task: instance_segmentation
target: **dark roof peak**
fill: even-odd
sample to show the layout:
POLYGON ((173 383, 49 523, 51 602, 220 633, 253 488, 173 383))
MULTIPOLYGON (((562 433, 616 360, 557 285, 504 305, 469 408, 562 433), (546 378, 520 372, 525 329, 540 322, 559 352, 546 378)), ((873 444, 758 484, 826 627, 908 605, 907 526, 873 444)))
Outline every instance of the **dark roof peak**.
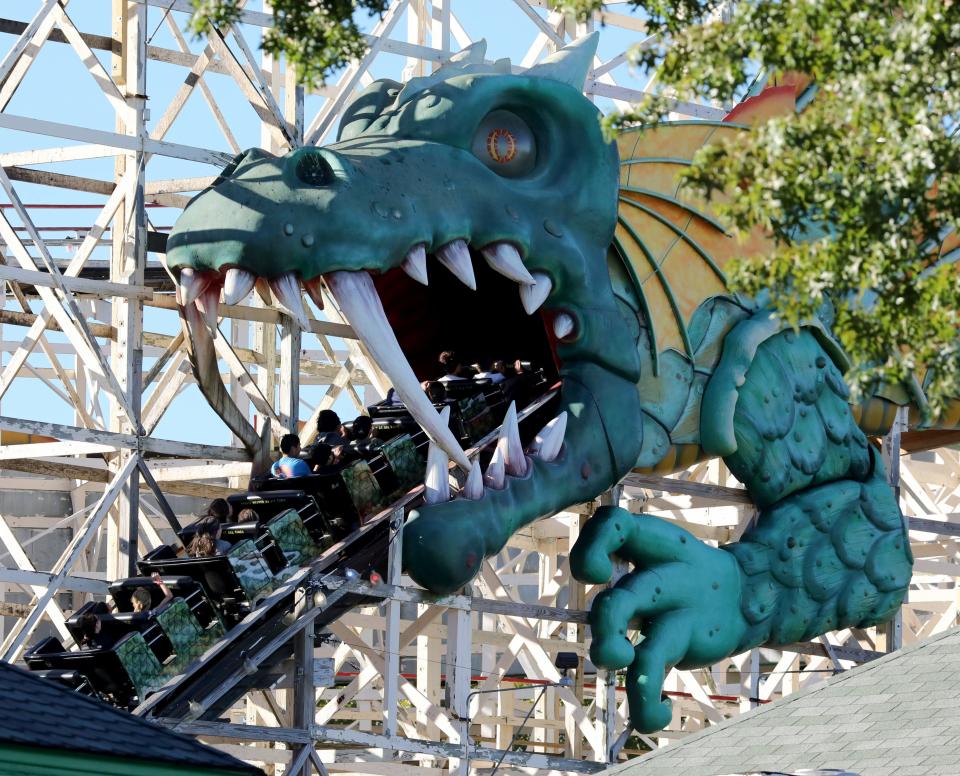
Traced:
POLYGON ((261 770, 185 736, 168 730, 90 697, 84 696, 20 668, 0 661, 0 696, 4 701, 0 706, 0 744, 6 743, 160 763, 181 765, 227 772, 263 776, 261 770))

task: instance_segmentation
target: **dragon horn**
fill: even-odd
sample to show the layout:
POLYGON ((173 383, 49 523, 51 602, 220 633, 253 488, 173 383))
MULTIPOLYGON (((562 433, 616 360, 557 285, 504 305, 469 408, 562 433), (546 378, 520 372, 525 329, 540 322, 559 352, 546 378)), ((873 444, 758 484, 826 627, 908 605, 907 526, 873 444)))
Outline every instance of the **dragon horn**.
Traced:
POLYGON ((487 44, 485 39, 480 39, 454 54, 449 58, 449 62, 464 64, 464 63, 475 64, 483 64, 486 52, 487 44))
POLYGON ((566 46, 527 71, 529 75, 550 79, 571 85, 578 90, 582 89, 597 49, 599 38, 599 32, 594 32, 577 40, 566 46))

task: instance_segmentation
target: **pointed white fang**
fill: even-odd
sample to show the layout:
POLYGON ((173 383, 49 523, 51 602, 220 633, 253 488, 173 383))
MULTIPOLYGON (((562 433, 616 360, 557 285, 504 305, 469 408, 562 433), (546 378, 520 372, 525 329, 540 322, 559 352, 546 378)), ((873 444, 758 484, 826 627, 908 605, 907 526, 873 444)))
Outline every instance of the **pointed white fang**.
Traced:
POLYGON ((477 287, 472 261, 467 244, 463 239, 456 239, 437 250, 437 260, 470 289, 475 291, 477 287))
POLYGON ((560 313, 554 318, 553 325, 553 329, 555 337, 561 340, 567 337, 573 330, 575 325, 572 317, 566 313, 560 313))
POLYGON ((386 316, 370 275, 364 271, 337 271, 325 276, 326 283, 348 321, 380 367, 392 380, 393 386, 414 418, 430 437, 465 471, 469 471, 471 463, 446 423, 442 422, 404 356, 386 316))
POLYGON ((533 446, 541 460, 548 462, 555 460, 559 453, 564 439, 567 422, 567 412, 565 411, 547 423, 536 436, 533 446))
POLYGON ((487 468, 484 478, 486 486, 495 490, 502 490, 505 486, 505 464, 503 450, 503 446, 498 442, 487 468))
POLYGON ((498 444, 503 450, 504 462, 507 473, 513 476, 522 476, 526 474, 527 468, 527 463, 520 438, 517 417, 516 406, 515 402, 511 402, 502 424, 498 444))
POLYGON ((303 281, 303 286, 305 291, 317 307, 320 310, 324 309, 324 300, 322 295, 321 282, 320 276, 308 281, 303 281))
POLYGON ((428 286, 427 265, 426 253, 424 244, 420 243, 411 248, 404 260, 401 267, 406 274, 419 283, 428 286))
POLYGON ((256 282, 256 276, 252 273, 246 270, 234 267, 227 270, 225 277, 223 289, 223 299, 225 304, 230 305, 235 305, 245 298, 252 290, 256 282))
POLYGON ((535 285, 523 284, 519 286, 519 290, 521 301, 525 311, 529 315, 533 314, 543 303, 548 297, 552 289, 552 282, 549 277, 542 273, 536 272, 532 274, 535 281, 535 285))
POLYGON ((474 460, 469 474, 463 489, 463 494, 466 499, 473 500, 478 500, 482 498, 484 490, 483 485, 483 478, 479 462, 480 461, 474 460))
POLYGON ((269 280, 270 287, 278 302, 297 322, 301 329, 310 331, 310 322, 305 310, 300 291, 299 281, 293 273, 285 273, 285 274, 269 280))
MULTIPOLYGON (((442 503, 450 500, 449 463, 449 457, 444 450, 431 441, 428 448, 427 463, 424 490, 424 500, 428 504, 442 503)), ((440 420, 445 426, 449 426, 450 407, 446 406, 439 414, 440 420)))
POLYGON ((520 255, 515 246, 506 242, 496 242, 482 248, 481 252, 492 269, 505 276, 519 283, 531 285, 537 283, 524 266, 520 255))
POLYGON ((428 449, 427 462, 425 480, 424 499, 425 503, 432 504, 443 503, 450 500, 449 465, 449 458, 443 449, 431 442, 428 449))
POLYGON ((180 303, 184 306, 188 305, 195 301, 209 286, 219 275, 219 273, 208 271, 197 271, 189 267, 184 267, 180 272, 179 282, 180 290, 180 303))
POLYGON ((215 337, 217 331, 220 290, 218 286, 214 284, 208 284, 202 291, 194 303, 203 315, 204 321, 215 337))

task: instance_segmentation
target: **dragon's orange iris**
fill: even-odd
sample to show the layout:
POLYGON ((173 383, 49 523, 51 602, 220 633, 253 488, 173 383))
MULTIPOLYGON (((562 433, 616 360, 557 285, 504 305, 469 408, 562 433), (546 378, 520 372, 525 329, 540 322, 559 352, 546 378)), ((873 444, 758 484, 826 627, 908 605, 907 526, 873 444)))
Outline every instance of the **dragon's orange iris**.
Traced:
POLYGON ((493 129, 488 135, 487 140, 487 151, 491 159, 498 163, 506 164, 513 160, 517 152, 517 143, 515 137, 509 130, 502 128, 493 129))

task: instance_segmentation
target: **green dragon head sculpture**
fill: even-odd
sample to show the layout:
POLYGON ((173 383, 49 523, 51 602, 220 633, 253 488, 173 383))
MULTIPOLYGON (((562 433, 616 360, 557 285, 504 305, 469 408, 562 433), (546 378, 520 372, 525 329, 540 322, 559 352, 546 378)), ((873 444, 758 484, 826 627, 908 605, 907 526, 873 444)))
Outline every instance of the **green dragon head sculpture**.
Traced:
POLYGON ((475 575, 483 558, 499 550, 519 525, 601 493, 635 464, 642 437, 636 382, 639 371, 636 328, 626 327, 611 288, 606 258, 617 216, 618 153, 602 136, 596 107, 580 92, 598 43, 594 33, 525 72, 514 74, 507 60, 484 64, 485 43, 474 44, 434 73, 402 85, 392 81, 376 81, 346 109, 337 142, 324 148, 304 147, 277 158, 255 148, 240 155, 185 209, 168 241, 167 266, 180 276, 180 302, 195 319, 194 299, 214 321, 221 287, 227 304, 245 297, 259 277, 268 281, 278 301, 303 321, 299 283, 317 302, 322 278, 355 330, 435 445, 432 462, 440 451, 468 471, 472 465, 419 386, 440 348, 459 345, 459 337, 491 338, 503 354, 529 342, 552 356, 562 387, 562 412, 540 454, 527 457, 519 445, 509 446, 484 477, 475 470, 461 499, 422 507, 405 529, 404 564, 413 579, 438 592, 458 589, 475 575), (394 312, 398 305, 417 299, 418 316, 394 312))
MULTIPOLYGON (((796 96, 808 81, 771 83, 720 121, 675 122, 622 132, 615 146, 603 140, 595 108, 580 92, 597 44, 591 35, 523 73, 513 73, 508 61, 484 64, 481 43, 427 77, 371 84, 345 111, 338 142, 324 148, 302 148, 280 158, 253 149, 241 155, 184 212, 168 242, 167 265, 179 274, 179 296, 195 373, 209 401, 253 453, 263 455, 261 440, 227 397, 216 366, 217 354, 202 317, 215 326, 220 294, 235 304, 262 278, 283 307, 308 326, 300 286, 320 305, 323 283, 432 442, 428 456, 424 506, 409 514, 403 537, 403 567, 418 583, 441 594, 466 584, 517 529, 537 518, 598 496, 636 466, 667 474, 710 456, 722 456, 760 510, 755 523, 735 544, 712 548, 675 524, 606 504, 588 521, 570 556, 570 571, 579 580, 598 585, 610 582, 613 555, 635 568, 592 599, 590 659, 600 668, 625 668, 632 726, 650 732, 668 724, 673 712, 660 695, 666 670, 707 665, 760 644, 788 644, 843 627, 866 627, 891 617, 908 588, 912 560, 900 508, 865 434, 884 434, 910 396, 882 391, 853 406, 842 375, 846 357, 832 336, 829 305, 795 330, 771 312, 765 295, 749 300, 730 291, 724 268, 733 256, 762 256, 771 243, 761 231, 740 244, 711 214, 711 203, 679 190, 676 175, 704 144, 731 141, 750 129, 743 123, 796 109, 796 96), (499 357, 532 353, 552 366, 560 385, 560 411, 525 452, 512 409, 485 474, 468 458, 421 388, 441 350, 452 347, 499 357), (450 459, 469 473, 457 498, 448 500, 450 459), (638 620, 645 639, 634 645, 628 628, 638 620)), ((960 401, 939 420, 941 428, 960 428, 960 401)))

